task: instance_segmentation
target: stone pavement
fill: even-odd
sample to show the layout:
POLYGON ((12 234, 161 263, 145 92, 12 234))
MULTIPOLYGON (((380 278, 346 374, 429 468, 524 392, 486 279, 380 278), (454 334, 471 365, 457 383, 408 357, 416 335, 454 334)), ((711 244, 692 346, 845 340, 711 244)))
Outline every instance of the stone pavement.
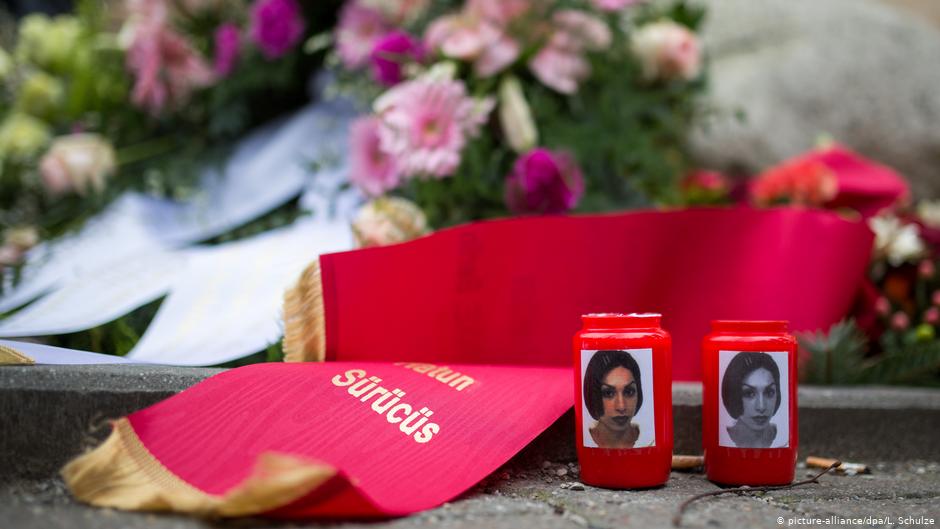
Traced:
MULTIPOLYGON (((666 487, 641 491, 610 491, 580 485, 573 447, 573 420, 569 412, 514 459, 468 493, 441 508, 396 520, 373 522, 281 522, 262 520, 203 521, 180 516, 130 513, 88 507, 74 502, 56 475, 63 463, 107 434, 106 419, 124 415, 187 388, 219 370, 137 366, 32 366, 28 367, 0 367, 0 529, 109 528, 199 529, 220 527, 249 529, 328 526, 381 528, 442 527, 554 527, 667 528, 680 502, 698 493, 718 489, 699 473, 674 473, 666 487)), ((800 388, 800 454, 842 458, 871 465, 871 475, 823 477, 820 484, 754 496, 723 496, 696 502, 687 513, 683 527, 789 527, 813 525, 820 527, 936 527, 940 521, 940 390, 897 388, 800 388), (874 518, 876 523, 846 523, 840 518, 874 518), (934 519, 932 524, 903 523, 925 519, 934 519)), ((674 385, 675 440, 678 454, 700 452, 701 388, 694 384, 674 385)), ((798 480, 810 470, 798 468, 798 480)))
MULTIPOLYGON (((640 491, 614 491, 581 486, 577 481, 577 467, 574 462, 538 461, 538 455, 528 451, 462 497, 439 508, 401 519, 377 522, 279 522, 260 519, 207 521, 172 515, 130 513, 87 507, 72 501, 60 480, 18 482, 0 487, 0 527, 7 529, 200 529, 217 528, 250 529, 313 527, 330 527, 384 529, 406 529, 422 527, 462 528, 575 527, 655 529, 672 527, 671 521, 679 504, 690 496, 717 488, 698 473, 674 473, 666 487, 640 491)), ((822 477, 819 484, 745 497, 730 495, 696 501, 685 514, 683 528, 776 528, 809 524, 811 519, 841 521, 833 518, 883 518, 886 523, 835 523, 825 527, 936 527, 940 520, 940 464, 933 462, 874 463, 871 475, 822 477), (906 519, 915 522, 918 518, 933 518, 933 523, 900 523, 906 519)), ((799 468, 798 477, 808 472, 799 468)))

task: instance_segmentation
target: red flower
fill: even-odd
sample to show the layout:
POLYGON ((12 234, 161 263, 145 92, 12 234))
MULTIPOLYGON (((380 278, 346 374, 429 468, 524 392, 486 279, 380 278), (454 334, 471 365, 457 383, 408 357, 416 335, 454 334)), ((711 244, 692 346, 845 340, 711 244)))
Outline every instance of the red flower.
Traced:
POLYGON ((838 191, 838 181, 836 175, 825 165, 818 161, 806 159, 796 159, 772 168, 758 176, 751 189, 751 195, 756 204, 765 205, 779 203, 789 203, 809 205, 822 205, 835 198, 838 191))

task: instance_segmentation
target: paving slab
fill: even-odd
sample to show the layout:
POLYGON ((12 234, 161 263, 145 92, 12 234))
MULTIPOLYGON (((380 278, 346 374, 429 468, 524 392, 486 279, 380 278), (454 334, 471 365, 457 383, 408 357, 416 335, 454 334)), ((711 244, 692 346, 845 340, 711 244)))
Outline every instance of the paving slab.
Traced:
MULTIPOLYGON (((573 462, 540 460, 538 453, 529 449, 465 495, 441 507, 407 517, 384 521, 301 521, 283 522, 258 518, 231 520, 204 520, 175 515, 125 512, 90 507, 74 502, 59 479, 19 482, 0 487, 0 527, 23 529, 113 529, 207 529, 211 528, 266 529, 328 527, 334 528, 407 529, 422 527, 463 528, 571 527, 656 529, 672 527, 672 519, 682 501, 696 494, 719 489, 700 474, 674 472, 666 486, 642 491, 615 491, 579 485, 577 465, 573 462)), ((813 525, 832 527, 935 527, 940 521, 940 463, 915 462, 872 462, 873 472, 868 475, 822 477, 820 483, 794 489, 747 495, 728 495, 694 502, 685 513, 682 528, 775 528, 813 525), (862 519, 869 517, 886 523, 839 523, 840 519, 862 519)), ((806 471, 798 468, 798 476, 806 471)))

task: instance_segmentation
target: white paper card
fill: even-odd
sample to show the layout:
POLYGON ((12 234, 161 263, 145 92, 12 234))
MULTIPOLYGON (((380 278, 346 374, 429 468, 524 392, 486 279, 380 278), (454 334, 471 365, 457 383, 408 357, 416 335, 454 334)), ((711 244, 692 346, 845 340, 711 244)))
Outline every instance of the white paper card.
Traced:
POLYGON ((6 312, 22 305, 77 278, 87 276, 86 271, 107 268, 110 263, 123 261, 134 255, 163 250, 167 247, 158 235, 165 226, 159 222, 159 217, 149 214, 155 206, 155 200, 136 194, 128 193, 115 201, 98 216, 88 221, 81 231, 42 245, 30 252, 22 281, 16 288, 0 300, 0 312, 6 312))
POLYGON ((324 173, 331 173, 326 179, 330 188, 338 188, 337 167, 342 169, 348 125, 354 113, 349 105, 340 100, 309 105, 291 117, 264 127, 241 142, 223 172, 209 170, 201 181, 202 190, 185 204, 132 193, 125 194, 88 222, 80 232, 43 245, 30 252, 23 281, 0 299, 0 313, 17 308, 83 275, 82 269, 97 269, 109 263, 123 260, 138 253, 205 240, 257 218, 296 196, 319 177, 311 175, 307 163, 316 160, 322 162, 324 173))
POLYGON ((166 250, 151 250, 108 263, 95 269, 82 269, 69 281, 53 292, 0 322, 0 337, 42 336, 75 332, 107 323, 165 294, 184 264, 186 255, 178 251, 166 250))
POLYGON ((327 169, 345 154, 344 145, 351 114, 346 107, 329 103, 318 103, 306 107, 274 129, 264 129, 243 143, 227 164, 224 172, 208 172, 202 182, 202 191, 169 219, 176 225, 166 234, 169 239, 175 241, 192 242, 218 235, 250 221, 285 203, 299 194, 317 174, 311 171, 310 164, 315 161, 327 169))
POLYGON ((282 336, 281 311, 284 291, 294 283, 304 267, 322 253, 346 250, 352 248, 352 236, 348 223, 304 220, 290 227, 266 233, 250 239, 217 246, 190 250, 190 266, 173 284, 171 293, 163 303, 149 328, 127 357, 148 362, 190 366, 213 365, 233 360, 262 350, 282 336))
POLYGON ((140 362, 133 362, 122 357, 76 350, 26 342, 0 340, 0 344, 14 349, 32 358, 36 364, 51 365, 79 365, 102 364, 131 364, 140 362))

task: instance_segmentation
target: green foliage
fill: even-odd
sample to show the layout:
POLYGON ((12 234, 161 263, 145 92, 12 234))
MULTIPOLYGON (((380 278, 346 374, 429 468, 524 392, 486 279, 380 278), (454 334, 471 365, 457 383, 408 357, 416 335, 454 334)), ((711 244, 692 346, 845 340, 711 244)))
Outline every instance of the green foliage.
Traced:
POLYGON ((530 83, 531 105, 545 145, 550 148, 567 150, 575 154, 584 172, 587 185, 587 195, 579 210, 598 210, 654 204, 675 204, 678 200, 678 180, 690 168, 684 142, 696 113, 694 96, 705 86, 703 81, 660 84, 647 84, 641 81, 639 66, 628 52, 626 42, 614 42, 613 51, 592 58, 592 76, 573 96, 562 97, 537 82, 530 83))
MULTIPOLYGON (((128 189, 174 199, 188 199, 198 193, 198 178, 206 169, 224 163, 234 142, 252 128, 301 106, 309 100, 308 81, 322 62, 324 53, 304 53, 299 47, 277 60, 268 60, 257 51, 245 31, 240 62, 230 76, 192 95, 186 104, 154 116, 132 105, 131 95, 134 79, 127 67, 125 51, 118 43, 119 22, 109 4, 94 0, 78 0, 74 16, 34 17, 28 29, 4 40, 10 60, 5 62, 12 69, 0 76, 0 127, 15 104, 35 114, 15 123, 17 131, 35 123, 45 128, 31 127, 34 148, 17 138, 17 146, 30 146, 30 155, 15 158, 0 156, 0 245, 5 227, 36 226, 42 239, 51 239, 76 229, 128 189), (50 197, 41 184, 37 163, 52 136, 70 133, 77 129, 102 135, 116 147, 119 168, 103 191, 50 197)), ((47 342, 64 347, 123 355, 135 345, 160 305, 157 301, 114 321, 88 331, 48 338, 47 342)), ((188 11, 185 3, 174 2, 173 26, 208 60, 215 55, 213 33, 221 22, 232 22, 247 28, 249 0, 221 3, 208 10, 188 11)), ((301 214, 297 200, 205 243, 212 244, 229 242, 289 224, 301 214)), ((309 36, 333 27, 340 0, 301 2, 309 36)), ((19 268, 0 270, 0 291, 19 282, 19 268)), ((258 359, 280 357, 277 344, 258 359)))
MULTIPOLYGON (((50 133, 28 156, 12 159, 0 153, 0 232, 10 226, 37 225, 43 239, 54 238, 76 228, 125 191, 132 190, 175 199, 190 198, 204 169, 224 160, 234 141, 252 128, 302 105, 308 100, 307 81, 323 60, 322 54, 304 54, 299 46, 278 60, 267 60, 247 41, 237 67, 230 76, 194 94, 185 105, 152 115, 130 102, 134 78, 127 68, 125 50, 119 45, 113 10, 94 0, 77 1, 75 15, 50 18, 39 14, 20 26, 13 72, 0 81, 0 125, 16 101, 47 127, 50 133), (118 173, 110 178, 104 192, 79 195, 50 196, 41 184, 37 164, 51 133, 52 137, 77 130, 101 134, 116 147, 118 158, 118 173)), ((213 31, 223 21, 247 25, 249 1, 220 4, 211 10, 188 12, 184 4, 174 3, 173 25, 208 60, 214 55, 213 31)), ((301 3, 310 35, 333 25, 339 0, 301 3)))
POLYGON ((813 384, 851 384, 860 383, 865 377, 865 354, 867 347, 867 338, 853 320, 844 320, 832 326, 827 334, 820 331, 799 336, 800 346, 809 353, 809 357, 804 359, 801 371, 801 381, 813 384))
MULTIPOLYGON (((704 75, 691 81, 647 82, 642 79, 640 65, 630 50, 630 35, 627 21, 613 20, 613 41, 609 49, 588 55, 592 72, 573 95, 560 94, 538 81, 526 66, 535 50, 525 50, 516 65, 504 74, 518 77, 539 134, 539 146, 565 151, 574 157, 585 177, 586 193, 577 206, 577 211, 601 211, 653 205, 677 205, 684 202, 677 183, 691 168, 685 139, 694 122, 704 114, 697 96, 705 89, 707 81, 704 75)), ((477 219, 508 215, 504 199, 504 182, 518 156, 506 145, 494 110, 488 127, 463 150, 461 164, 454 175, 441 180, 420 178, 409 182, 402 194, 416 202, 428 216, 431 226, 442 227, 477 219)), ((682 2, 638 8, 632 26, 669 17, 694 29, 700 26, 705 9, 682 2)), ((467 63, 459 63, 458 78, 467 82, 470 93, 478 96, 494 95, 502 77, 476 78, 467 63)), ((561 3, 559 8, 572 6, 561 3)))
POLYGON ((867 338, 852 319, 835 324, 827 334, 821 332, 800 336, 800 344, 809 354, 802 365, 801 378, 803 382, 815 384, 894 384, 940 386, 940 340, 905 340, 897 334, 885 334, 880 342, 881 352, 866 357, 868 348, 867 338))
POLYGON ((506 214, 503 199, 503 182, 505 174, 512 162, 513 154, 503 147, 498 146, 491 135, 484 134, 472 142, 465 148, 460 167, 452 177, 441 179, 430 178, 412 180, 404 193, 421 207, 433 227, 445 227, 483 218, 495 217, 506 214))
POLYGON ((640 24, 651 22, 664 18, 668 18, 686 26, 694 31, 699 30, 706 17, 707 12, 704 5, 691 3, 685 0, 681 0, 672 4, 654 3, 645 4, 640 7, 635 20, 640 24))
POLYGON ((874 359, 866 371, 866 382, 873 383, 916 385, 940 386, 940 340, 922 341, 897 340, 896 335, 886 334, 882 337, 881 344, 884 352, 874 359))

